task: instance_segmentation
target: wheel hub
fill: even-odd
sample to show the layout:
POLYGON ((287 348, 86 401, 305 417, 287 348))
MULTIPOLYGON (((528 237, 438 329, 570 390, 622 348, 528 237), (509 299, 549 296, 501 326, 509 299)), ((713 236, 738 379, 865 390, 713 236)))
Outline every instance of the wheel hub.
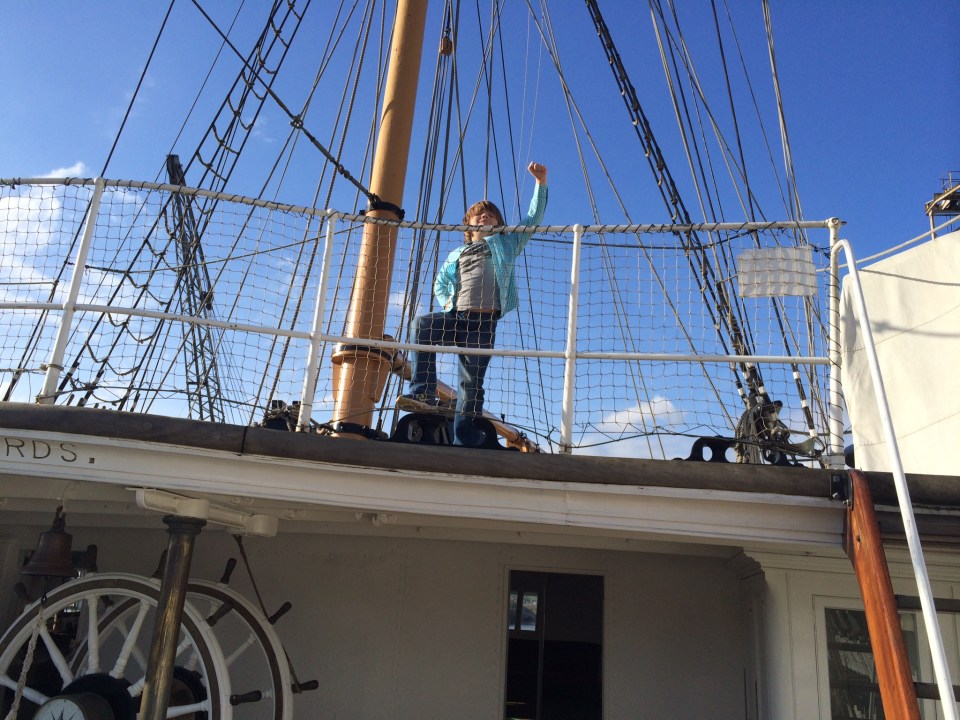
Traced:
POLYGON ((99 696, 109 704, 114 720, 136 720, 136 715, 138 703, 129 693, 130 683, 123 679, 115 678, 105 673, 97 673, 80 677, 65 687, 59 694, 69 696, 87 693, 99 696))

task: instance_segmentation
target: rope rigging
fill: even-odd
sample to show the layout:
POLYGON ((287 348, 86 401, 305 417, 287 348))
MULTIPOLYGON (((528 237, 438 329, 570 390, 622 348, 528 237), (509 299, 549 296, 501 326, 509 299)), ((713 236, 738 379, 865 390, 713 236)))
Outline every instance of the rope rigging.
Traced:
MULTIPOLYGON (((243 61, 243 67, 192 158, 205 167, 204 177, 198 185, 211 184, 204 179, 209 176, 212 181, 211 190, 222 190, 231 173, 253 127, 254 121, 243 122, 242 116, 252 95, 256 102, 254 118, 258 115, 267 96, 272 94, 280 106, 291 115, 271 87, 310 0, 299 14, 291 3, 275 3, 264 28, 247 58, 243 57, 221 31, 217 29, 224 41, 243 61), (270 68, 271 51, 281 47, 281 58, 270 68), (254 78, 268 90, 263 95, 253 92, 254 78), (268 81, 260 77, 260 70, 270 74, 268 81), (276 13, 284 8, 286 12, 277 20, 276 13), (204 151, 205 145, 213 148, 212 154, 204 151), (224 116, 227 120, 219 130, 218 125, 224 116), (291 28, 287 35, 282 35, 286 28, 291 28)), ((111 351, 101 353, 101 368, 93 372, 93 380, 76 382, 74 376, 80 365, 80 357, 85 354, 97 357, 86 343, 63 377, 58 391, 62 393, 83 392, 77 404, 88 404, 103 378, 111 374, 130 377, 127 391, 122 397, 108 402, 119 408, 132 409, 142 400, 136 388, 157 385, 148 381, 137 381, 136 377, 151 368, 156 372, 157 364, 149 362, 158 343, 146 343, 146 354, 131 370, 121 371, 111 364, 111 351)), ((201 218, 193 221, 196 250, 202 259, 202 247, 199 243, 207 218, 211 217, 215 207, 213 201, 195 208, 192 197, 186 202, 190 215, 201 218)), ((168 299, 152 298, 170 309, 170 301, 179 294, 185 307, 208 311, 211 307, 201 299, 185 297, 195 290, 181 288, 168 299)), ((150 250, 151 239, 159 228, 149 231, 143 250, 154 255, 154 270, 163 268, 166 250, 150 250)), ((214 347, 205 342, 208 358, 200 362, 214 369, 214 347)), ((139 297, 143 299, 150 297, 150 282, 148 278, 141 283, 139 297)), ((294 129, 303 132, 319 145, 300 123, 294 122, 294 129)), ((200 374, 200 384, 209 382, 210 369, 200 374)), ((188 278, 194 271, 185 265, 180 278, 188 278)), ((163 325, 162 320, 150 339, 155 340, 163 325)), ((342 176, 346 171, 338 162, 334 162, 342 176)), ((130 263, 131 269, 140 257, 139 252, 130 263)), ((200 410, 199 417, 208 417, 208 412, 200 410)), ((205 11, 198 6, 202 14, 212 23, 205 11)), ((211 289, 214 283, 201 283, 211 289)), ((357 183, 366 196, 370 195, 357 183)), ((119 295, 119 287, 113 296, 119 295)))
MULTIPOLYGON (((771 397, 783 394, 780 370, 743 361, 727 369, 694 357, 717 346, 727 355, 754 355, 777 323, 789 355, 802 344, 800 329, 778 307, 754 336, 751 316, 733 292, 733 248, 750 242, 745 233, 674 229, 661 243, 608 241, 615 229, 582 240, 592 254, 593 308, 605 307, 598 326, 584 331, 595 344, 610 338, 627 353, 645 353, 650 335, 659 332, 693 357, 687 372, 695 378, 698 404, 718 400, 707 424, 691 422, 672 435, 727 426, 746 437, 771 418, 740 415, 734 385, 746 409, 779 409, 771 397), (657 313, 655 321, 638 323, 640 302, 657 313), (627 249, 635 269, 623 274, 627 249), (696 304, 696 316, 683 314, 696 304)), ((359 201, 375 199, 364 186, 378 130, 374 111, 362 154, 355 106, 360 88, 380 99, 386 52, 368 47, 386 36, 386 5, 376 0, 341 4, 305 101, 283 103, 277 77, 309 5, 277 0, 250 51, 242 54, 226 32, 193 0, 226 49, 241 60, 239 72, 187 165, 202 176, 190 184, 217 192, 227 188, 263 110, 275 106, 291 121, 286 139, 260 189, 260 197, 296 180, 312 197, 312 208, 329 207, 335 184, 359 201), (308 118, 321 77, 333 65, 333 49, 342 45, 353 52, 348 69, 336 65, 340 97, 324 88, 322 133, 308 118), (292 172, 294 150, 305 140, 324 157, 315 187, 306 187, 292 172), (345 169, 344 156, 361 169, 355 177, 345 169), (376 63, 376 81, 360 71, 376 63), (355 45, 343 41, 350 33, 359 24, 355 45)), ((424 129, 419 189, 413 214, 419 223, 439 223, 454 205, 468 206, 467 179, 495 197, 510 214, 521 205, 520 160, 531 146, 540 90, 539 64, 528 92, 529 68, 522 72, 517 58, 508 59, 509 9, 505 0, 491 0, 488 12, 461 9, 461 0, 445 0, 440 21, 441 42, 424 129), (460 40, 476 44, 480 58, 475 66, 456 52, 460 40), (523 77, 523 105, 513 92, 523 77)), ((279 329, 302 328, 323 245, 324 218, 313 215, 280 245, 252 208, 222 200, 238 220, 225 232, 219 225, 217 200, 175 192, 145 234, 141 248, 114 268, 103 261, 103 295, 140 308, 239 323, 251 309, 217 290, 220 281, 270 295, 279 329), (239 260, 283 246, 283 266, 266 290, 239 260), (226 242, 207 253, 201 242, 207 233, 226 242)), ((234 411, 248 424, 277 397, 289 397, 287 375, 297 370, 296 338, 279 333, 262 342, 256 375, 245 374, 243 352, 230 344, 237 336, 197 324, 179 334, 168 319, 124 321, 104 313, 74 335, 104 331, 98 345, 87 340, 67 363, 57 392, 78 404, 102 403, 124 410, 148 409, 165 398, 185 396, 176 384, 184 372, 164 365, 172 347, 184 359, 191 416, 221 422, 234 411), (121 362, 115 353, 122 334, 140 347, 121 362)), ((718 178, 726 165, 747 218, 764 217, 748 178, 715 2, 711 3, 737 141, 726 144, 697 77, 683 35, 667 26, 677 21, 674 3, 649 0, 665 72, 676 84, 670 89, 701 211, 707 217, 724 217, 718 178), (721 148, 722 161, 707 149, 711 131, 721 148)), ((521 309, 510 347, 536 353, 498 364, 504 380, 495 401, 529 419, 516 425, 551 442, 556 369, 541 351, 554 351, 557 312, 547 318, 539 306, 548 291, 556 294, 558 268, 547 265, 568 250, 554 248, 570 239, 534 238, 553 254, 519 256, 516 269, 534 292, 521 291, 521 309), (539 286, 549 272, 550 290, 539 286)), ((599 225, 602 203, 616 201, 629 221, 627 203, 573 94, 560 62, 560 45, 545 0, 536 12, 528 0, 529 34, 540 39, 528 44, 525 68, 533 48, 557 70, 563 99, 584 182, 584 200, 599 225), (611 187, 599 187, 595 166, 611 187)), ((601 380, 595 386, 613 414, 634 403, 628 423, 651 455, 668 456, 662 394, 679 397, 683 381, 633 359, 618 370, 617 387, 606 395, 601 380)), ((595 1, 586 2, 662 201, 674 224, 694 224, 595 1)), ((402 338, 423 301, 432 302, 428 285, 454 232, 413 227, 404 238, 410 255, 391 281, 397 286, 388 321, 402 338)), ((358 224, 338 226, 332 295, 340 303, 358 224)), ((593 416, 582 416, 582 446, 588 433, 621 440, 593 416)), ((798 365, 791 366, 808 428, 815 425, 798 365)), ((347 317, 330 302, 323 315, 331 336, 347 317)), ((380 400, 380 423, 392 406, 391 389, 403 379, 394 374, 380 400)), ((784 426, 773 423, 763 431, 786 442, 784 426)), ((169 181, 186 186, 187 170, 181 168, 169 181)), ((321 363, 335 346, 320 345, 321 363)), ((817 391, 811 370, 811 397, 817 391)), ((797 194, 791 174, 790 196, 797 194)), ((132 244, 141 237, 129 230, 132 244)))
MULTIPOLYGON (((673 220, 689 223, 690 218, 657 143, 605 23, 594 0, 586 0, 593 20, 646 157, 673 220)), ((694 275, 703 281, 700 287, 709 308, 717 307, 717 316, 730 340, 736 354, 750 354, 749 329, 741 308, 717 278, 730 275, 728 268, 721 276, 715 271, 703 252, 703 245, 695 233, 685 233, 685 245, 694 275)), ((739 424, 738 435, 744 432, 744 418, 751 417, 750 425, 778 442, 784 442, 789 435, 784 428, 776 427, 779 406, 771 402, 757 367, 750 363, 742 363, 743 382, 737 374, 735 381, 747 411, 739 424)), ((814 422, 799 375, 799 368, 794 364, 793 370, 808 431, 813 437, 816 433, 814 422)), ((651 7, 668 81, 671 77, 659 32, 658 15, 666 30, 666 21, 659 0, 651 0, 651 7)), ((677 101, 677 92, 671 82, 671 90, 680 125, 691 125, 690 115, 681 115, 677 101)), ((780 310, 775 301, 775 314, 789 352, 789 345, 780 310)), ((685 63, 693 86, 699 89, 684 48, 685 63)), ((686 135, 682 133, 688 152, 688 160, 693 160, 686 135)), ((729 260, 717 258, 718 262, 729 268, 729 260)), ((702 164, 699 175, 706 181, 702 164)), ((680 101, 686 105, 681 89, 680 101)), ((700 99, 705 105, 705 100, 700 89, 700 99)), ((753 200, 748 185, 746 194, 753 200)), ((674 58, 674 73, 678 72, 674 58)))
MULTIPOLYGON (((93 355, 88 340, 79 351, 76 358, 62 379, 58 389, 58 393, 72 393, 78 390, 82 392, 77 404, 83 405, 89 402, 103 377, 107 374, 108 369, 120 376, 127 376, 131 378, 126 393, 120 398, 109 402, 119 409, 126 409, 127 403, 131 401, 136 405, 139 399, 138 395, 130 396, 135 392, 138 385, 136 378, 142 370, 147 372, 150 365, 148 361, 157 347, 157 343, 151 343, 147 348, 147 354, 138 361, 132 371, 120 372, 110 364, 110 352, 104 355, 100 368, 95 371, 93 382, 76 382, 74 376, 80 365, 80 358, 85 352, 93 355)), ((225 158, 233 157, 233 163, 221 162, 219 171, 213 171, 213 160, 207 167, 222 184, 226 182, 239 154, 239 149, 230 148, 224 141, 227 136, 236 132, 236 124, 231 121, 229 132, 216 132, 215 120, 206 136, 213 134, 217 139, 217 147, 222 150, 225 158), (229 166, 229 170, 223 169, 229 166)), ((154 269, 158 270, 163 266, 165 251, 155 252, 149 249, 149 242, 157 228, 156 224, 149 233, 140 252, 136 254, 129 267, 133 268, 143 252, 153 253, 155 260, 154 269)), ((257 43, 262 43, 263 39, 271 36, 275 39, 270 45, 271 49, 281 36, 272 13, 257 43)), ((178 288, 165 302, 159 298, 154 298, 169 308, 177 296, 182 297, 182 282, 188 275, 181 273, 178 288)), ((212 207, 202 205, 189 211, 203 218, 208 218, 212 212, 212 207)), ((202 218, 199 222, 195 221, 195 232, 197 247, 203 234, 206 220, 202 218)), ((292 5, 287 4, 288 11, 279 27, 284 25, 292 12, 297 19, 297 26, 302 17, 293 13, 292 5)), ((139 300, 149 295, 149 281, 145 281, 139 295, 139 300)), ((259 60, 265 64, 266 56, 261 52, 255 51, 259 60)), ((221 106, 221 113, 224 106, 233 106, 229 96, 221 106)), ((112 292, 112 297, 117 297, 122 292, 119 286, 112 292)), ((237 109, 233 116, 233 120, 238 120, 241 109, 237 109)), ((240 124, 249 132, 253 125, 252 121, 247 125, 240 124)), ((112 347, 116 347, 120 337, 118 333, 114 339, 112 347)), ((194 299, 186 299, 186 305, 194 305, 194 299)), ((209 309, 205 303, 200 302, 198 307, 209 309)), ((280 8, 279 3, 272 8, 274 13, 280 8)), ((251 88, 253 83, 245 83, 245 89, 251 88)), ((239 78, 231 90, 235 89, 240 83, 239 78)), ((199 148, 194 157, 200 157, 201 152, 199 148)), ((212 366, 212 361, 208 358, 205 362, 212 366)), ((245 100, 247 95, 244 90, 242 96, 245 100)), ((290 45, 281 43, 285 49, 290 45)), ((162 326, 162 321, 158 327, 157 333, 162 326)), ((200 410, 202 418, 205 411, 200 410)), ((241 107, 243 103, 235 103, 241 107)), ((206 138, 201 143, 201 149, 206 138)), ((97 323, 102 322, 102 317, 97 323)))
MULTIPOLYGON (((655 17, 658 15, 668 39, 668 44, 673 60, 673 73, 679 78, 680 74, 675 60, 674 47, 679 46, 683 63, 689 82, 696 92, 694 96, 697 101, 697 108, 702 105, 710 121, 728 167, 732 164, 737 172, 729 172, 739 197, 741 206, 750 219, 754 219, 755 197, 747 180, 746 164, 742 154, 742 144, 738 125, 736 121, 736 112, 730 88, 730 79, 725 60, 722 64, 737 145, 740 150, 740 161, 731 163, 728 159, 731 155, 731 150, 720 132, 718 122, 709 107, 705 93, 693 67, 693 62, 687 48, 673 2, 669 0, 677 37, 675 41, 669 28, 659 0, 651 0, 651 6, 655 8, 655 17), (739 190, 738 178, 743 181, 749 206, 745 205, 739 190)), ((800 344, 791 325, 784 321, 784 310, 781 298, 771 298, 776 321, 785 350, 789 355, 795 350, 800 351, 800 344)), ((800 368, 796 365, 791 365, 808 434, 812 437, 816 436, 815 422, 800 375, 800 368)), ((818 324, 821 334, 826 334, 816 306, 807 299, 804 304, 807 317, 807 329, 808 337, 814 337, 814 322, 818 324)), ((776 94, 778 115, 781 119, 782 144, 789 147, 783 115, 782 101, 778 90, 776 94)), ((773 41, 768 14, 766 20, 768 48, 772 56, 773 50, 773 41)), ((723 59, 723 44, 718 21, 714 13, 717 42, 723 59)), ((796 191, 796 185, 793 176, 792 163, 788 162, 787 171, 790 186, 796 191)), ((818 388, 812 376, 807 380, 812 393, 817 393, 818 388)), ((808 244, 802 232, 798 230, 797 242, 802 245, 808 244)), ((796 217, 789 206, 790 216, 802 221, 802 217, 796 217)), ((754 235, 756 246, 760 247, 760 238, 754 235)), ((821 415, 826 415, 820 398, 821 415)), ((749 76, 744 66, 744 72, 749 84, 749 76)), ((711 186, 704 177, 704 185, 711 186)), ((808 348, 808 352, 813 352, 813 348, 808 348)), ((661 55, 664 47, 661 42, 661 55)), ((764 214, 757 209, 762 218, 764 214)), ((709 148, 704 149, 709 155, 709 148)))
MULTIPOLYGON (((276 70, 270 71, 266 69, 264 59, 256 49, 250 54, 256 54, 259 71, 249 58, 245 58, 199 4, 198 0, 193 0, 194 4, 226 44, 242 62, 245 70, 251 73, 251 79, 246 78, 241 70, 241 75, 234 87, 242 84, 244 88, 243 95, 244 99, 251 92, 255 80, 260 83, 264 92, 272 98, 277 105, 288 117, 292 126, 303 134, 335 169, 343 177, 360 191, 372 205, 385 202, 363 186, 315 136, 307 129, 301 116, 292 112, 272 87, 272 82, 264 82, 260 74, 261 70, 269 72, 272 77, 276 76, 276 70)), ((233 118, 239 120, 241 108, 234 108, 228 97, 224 105, 230 108, 233 118)), ((212 161, 205 162, 200 158, 198 149, 198 160, 211 172, 220 177, 212 168, 212 161)), ((286 52, 292 41, 292 36, 287 42, 281 42, 286 52)), ((241 123, 245 129, 252 129, 253 122, 248 124, 241 123)), ((304 14, 294 15, 298 18, 297 27, 304 14)), ((217 137, 218 145, 223 146, 222 141, 217 137)), ((238 156, 239 148, 231 153, 238 156)), ((257 97, 261 99, 261 105, 264 98, 253 93, 257 97)), ((293 14, 291 2, 289 12, 293 14)), ((274 37, 279 38, 278 32, 274 37)), ((268 32, 265 28, 264 35, 268 32)))
MULTIPOLYGON (((685 206, 646 116, 595 0, 585 0, 616 80, 618 88, 625 102, 644 154, 653 173, 660 194, 669 212, 673 223, 692 224, 692 220, 685 206)), ((729 298, 719 283, 715 269, 706 259, 702 242, 695 232, 679 233, 694 276, 716 327, 724 327, 733 347, 734 355, 751 355, 751 349, 731 308, 729 298)), ((757 367, 743 363, 741 367, 748 389, 764 396, 762 380, 757 367)), ((730 352, 725 337, 721 334, 721 342, 725 352, 730 352)))

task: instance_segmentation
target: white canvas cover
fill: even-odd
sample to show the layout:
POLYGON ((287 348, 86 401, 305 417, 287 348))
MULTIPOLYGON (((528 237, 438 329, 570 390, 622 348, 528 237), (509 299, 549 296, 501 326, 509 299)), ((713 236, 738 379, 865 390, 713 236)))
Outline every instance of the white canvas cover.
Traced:
MULTIPOLYGON (((960 231, 942 236, 861 269, 860 276, 902 460, 906 472, 960 476, 960 294, 960 231)), ((841 299, 842 388, 853 432, 856 465, 863 470, 890 470, 890 464, 858 318, 849 281, 845 277, 841 299)))

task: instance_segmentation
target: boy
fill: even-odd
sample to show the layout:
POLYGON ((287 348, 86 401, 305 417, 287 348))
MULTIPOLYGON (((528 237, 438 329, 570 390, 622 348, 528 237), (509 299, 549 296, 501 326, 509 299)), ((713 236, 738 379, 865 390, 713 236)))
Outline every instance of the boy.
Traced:
MULTIPOLYGON (((466 243, 450 253, 438 272, 433 291, 444 311, 418 316, 411 329, 414 343, 428 345, 454 345, 459 347, 493 349, 498 319, 518 306, 514 264, 530 237, 529 233, 498 233, 484 237, 484 231, 465 231, 466 243)), ((473 418, 482 415, 484 395, 483 383, 490 355, 459 355, 459 383, 454 419, 454 445, 477 446, 484 441, 484 433, 474 426, 473 418)), ((419 352, 414 355, 409 392, 398 399, 398 407, 405 410, 441 410, 446 408, 445 402, 437 397, 436 353, 419 352)), ((541 224, 547 201, 547 167, 531 162, 527 169, 536 180, 536 188, 527 215, 519 224, 535 226, 541 224)), ((462 224, 498 226, 506 224, 499 209, 490 200, 483 200, 467 208, 462 224)))

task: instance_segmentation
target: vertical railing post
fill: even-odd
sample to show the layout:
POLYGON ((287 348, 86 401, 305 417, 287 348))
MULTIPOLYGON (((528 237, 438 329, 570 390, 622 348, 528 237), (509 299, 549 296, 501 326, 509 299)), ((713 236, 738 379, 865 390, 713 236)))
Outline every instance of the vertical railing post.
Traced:
POLYGON ((831 218, 828 222, 831 252, 829 268, 828 295, 828 354, 830 359, 829 376, 829 436, 828 459, 831 469, 842 469, 844 453, 842 403, 840 375, 841 366, 839 294, 839 257, 832 250, 839 240, 841 221, 837 218, 831 218))
POLYGON ((573 227, 574 234, 571 267, 571 275, 565 357, 565 366, 560 429, 560 452, 569 455, 572 451, 573 418, 574 412, 577 341, 577 329, 580 261, 583 226, 578 224, 573 227))
POLYGON ((867 358, 888 452, 888 456, 897 494, 900 512, 919 595, 923 617, 942 706, 943 715, 946 720, 958 720, 957 707, 942 637, 937 619, 935 603, 925 562, 893 423, 862 288, 852 249, 847 241, 841 239, 836 242, 831 250, 831 259, 838 255, 841 250, 845 252, 848 269, 848 279, 859 317, 859 323, 863 338, 864 351, 867 358))
POLYGON ((320 350, 323 321, 333 245, 337 220, 340 215, 333 210, 327 210, 327 220, 325 242, 321 263, 319 284, 310 336, 310 342, 300 403, 300 409, 296 430, 302 432, 308 429, 315 395, 320 357, 320 350))
POLYGON ((75 307, 85 270, 86 260, 95 229, 100 203, 105 186, 104 178, 97 177, 95 181, 93 195, 88 209, 84 227, 76 257, 75 264, 66 299, 63 304, 63 312, 51 355, 46 368, 46 374, 42 388, 36 398, 37 402, 43 404, 54 404, 57 385, 63 368, 63 360, 72 325, 72 320, 75 313, 75 307))

